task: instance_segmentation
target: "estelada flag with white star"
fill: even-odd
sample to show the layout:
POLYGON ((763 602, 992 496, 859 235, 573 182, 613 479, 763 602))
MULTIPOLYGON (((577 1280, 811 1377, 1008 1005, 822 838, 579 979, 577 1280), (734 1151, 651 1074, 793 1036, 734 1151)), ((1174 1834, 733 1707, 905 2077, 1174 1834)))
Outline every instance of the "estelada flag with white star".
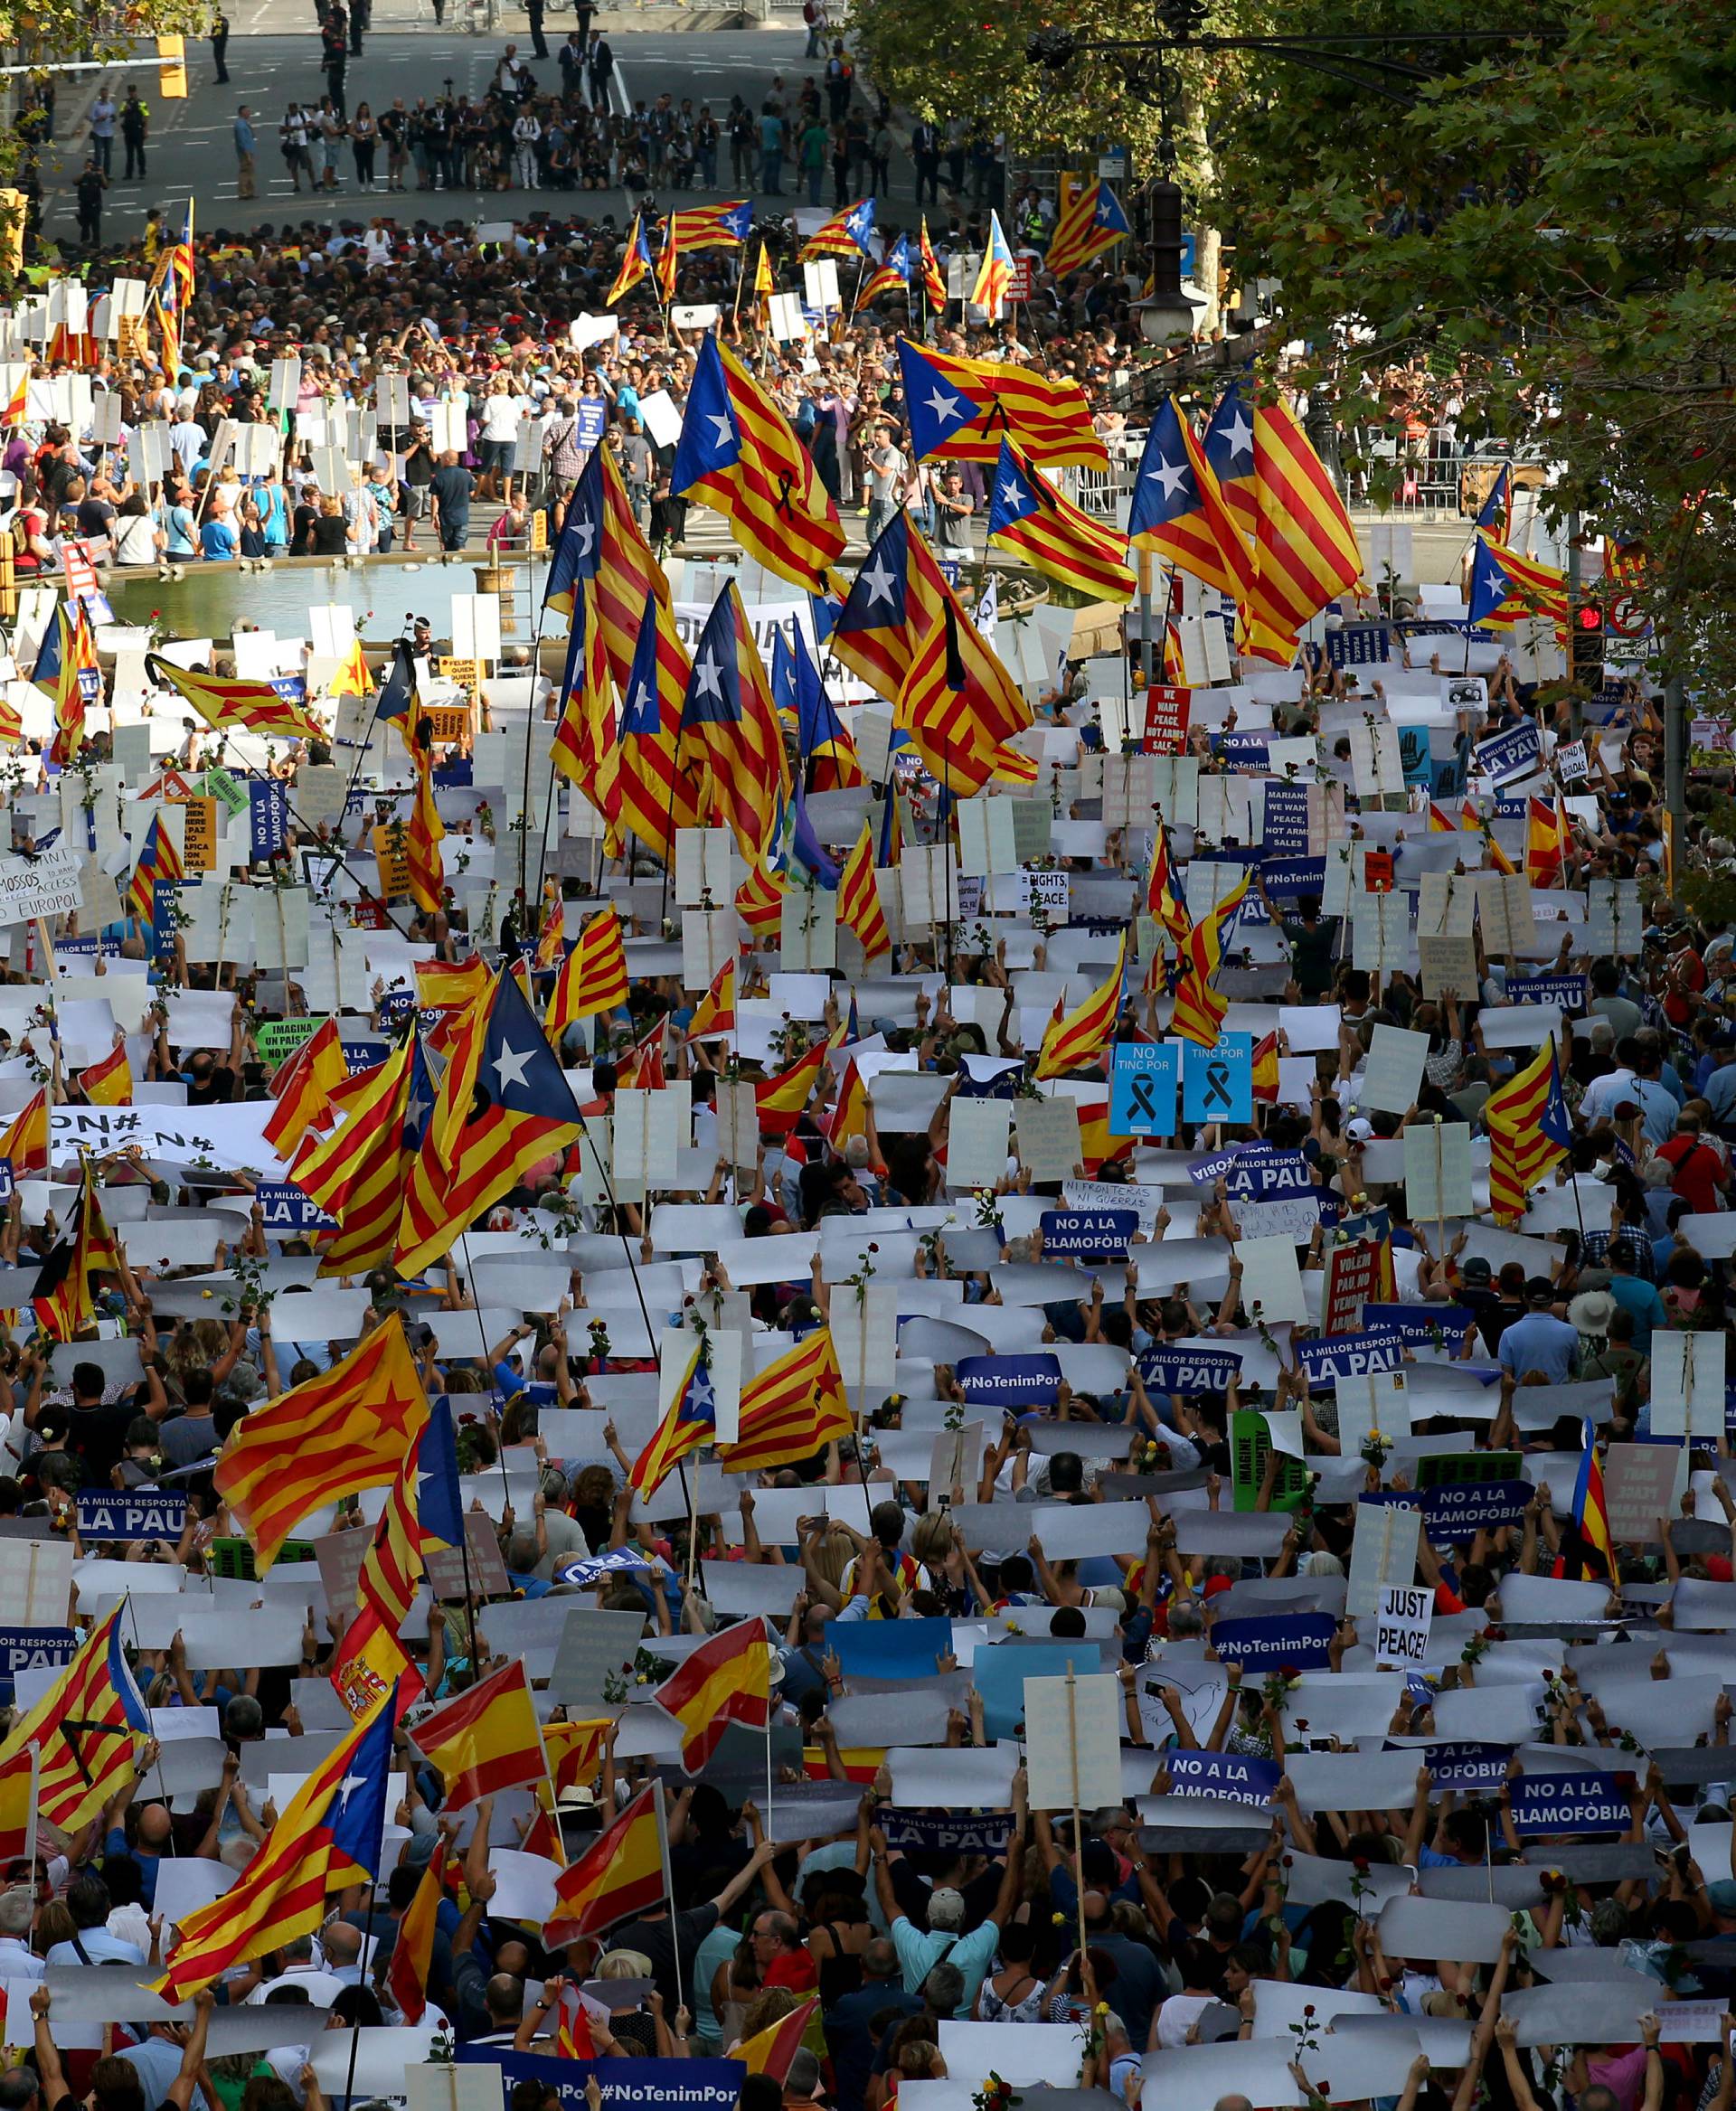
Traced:
POLYGON ((556 1157, 579 1137, 585 1125, 571 1088, 515 977, 496 971, 486 997, 460 1020, 420 1153, 411 1164, 404 1199, 395 1262, 401 1275, 416 1274, 446 1253, 462 1231, 540 1160, 556 1157))
POLYGON ((857 255, 873 259, 869 243, 873 231, 876 214, 876 200, 870 196, 835 214, 801 245, 798 260, 805 262, 829 256, 847 258, 857 255))
POLYGON ((1045 269, 1059 279, 1088 265, 1132 231, 1125 211, 1108 184, 1099 181, 1074 190, 1059 219, 1045 258, 1045 269))
POLYGON ((783 736, 763 665, 747 621, 738 590, 732 580, 718 597, 694 654, 693 672, 684 705, 675 760, 676 772, 701 771, 709 779, 712 818, 731 829, 744 858, 751 865, 769 837, 772 817, 789 789, 790 775, 783 736))
POLYGON ((1092 425, 1089 401, 1077 381, 1052 378, 1011 363, 967 359, 922 347, 901 336, 898 350, 914 453, 919 460, 930 456, 995 463, 1003 438, 1011 438, 1032 461, 1044 467, 1069 465, 1108 469, 1107 450, 1092 425))
POLYGON ((710 334, 703 339, 671 476, 673 492, 696 499, 725 515, 735 541, 775 574, 807 592, 826 592, 831 568, 842 554, 845 540, 832 500, 818 478, 811 457, 772 399, 733 355, 710 334))
POLYGON ((992 322, 998 319, 1011 288, 1014 269, 1013 256, 995 212, 991 211, 989 231, 971 297, 972 303, 985 311, 992 322))
POLYGON ((1250 599, 1252 581, 1252 555, 1200 443, 1172 396, 1155 414, 1137 476, 1128 529, 1130 543, 1165 558, 1175 568, 1244 604, 1250 599))
POLYGON ((1118 536, 1097 523, 1071 503, 1007 441, 1004 440, 993 483, 987 528, 988 539, 1016 551, 1043 574, 1104 600, 1128 602, 1137 589, 1137 579, 1124 561, 1125 545, 1118 536))

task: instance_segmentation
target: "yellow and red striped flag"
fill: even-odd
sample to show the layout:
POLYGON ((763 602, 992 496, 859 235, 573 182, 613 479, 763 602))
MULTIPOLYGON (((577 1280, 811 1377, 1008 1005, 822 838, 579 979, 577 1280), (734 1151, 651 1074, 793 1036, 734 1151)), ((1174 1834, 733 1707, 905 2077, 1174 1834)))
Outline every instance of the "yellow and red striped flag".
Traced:
POLYGON ((712 817, 731 829, 745 861, 752 861, 767 844, 779 804, 789 793, 791 777, 783 730, 738 589, 732 578, 714 603, 694 654, 692 675, 683 706, 675 759, 676 768, 702 767, 709 782, 712 817))
POLYGON ((892 951, 892 942, 878 892, 873 833, 865 820, 860 835, 841 870, 837 891, 837 922, 854 932, 866 958, 870 961, 892 951))
POLYGON ((1535 888, 1549 889, 1561 885, 1569 835, 1566 815, 1558 799, 1543 799, 1532 795, 1527 801, 1527 835, 1525 853, 1525 877, 1535 888))
POLYGON ((384 1976, 384 1986, 407 2025, 419 2023, 427 2005, 427 1984, 433 1955, 438 1909, 443 1899, 448 1848, 444 1835, 439 1839, 410 1903, 401 1916, 384 1976))
POLYGON ((616 277, 605 297, 606 306, 612 306, 638 283, 652 268, 652 259, 641 213, 636 213, 628 231, 623 257, 616 277))
POLYGON ((685 1458, 714 1438, 716 1430, 716 1403, 706 1339, 699 1335, 667 1412, 629 1471, 628 1482, 637 1495, 647 1500, 655 1495, 667 1475, 685 1458))
POLYGON ((1041 774, 1036 761, 1007 745, 1013 736, 1031 725, 1030 706, 949 589, 947 601, 913 653, 895 704, 894 723, 907 731, 920 758, 936 780, 958 796, 973 796, 992 780, 1032 785, 1041 774))
POLYGON ((760 1129, 776 1135, 788 1136, 809 1104, 830 1051, 830 1042, 818 1042, 781 1072, 755 1082, 754 1088, 760 1129))
POLYGON ((849 259, 869 255, 867 238, 873 230, 875 214, 875 201, 865 198, 837 211, 801 244, 797 260, 805 263, 829 256, 849 259))
POLYGON ((233 728, 288 740, 323 740, 324 730, 301 704, 281 696, 270 682, 220 677, 178 668, 159 655, 146 655, 146 670, 150 678, 173 690, 213 728, 233 728))
POLYGON ((1363 573, 1355 531, 1326 469, 1293 414, 1281 404, 1256 407, 1253 417, 1256 518, 1252 612, 1256 632, 1266 632, 1252 647, 1261 656, 1287 661, 1303 626, 1339 594, 1355 588, 1363 573))
POLYGON ((726 516, 735 541, 775 574, 808 592, 825 594, 845 541, 835 510, 807 452, 769 393, 713 334, 703 337, 671 476, 675 495, 695 497, 726 516))
POLYGON ((1124 929, 1118 949, 1116 964, 1109 977, 1071 1013, 1052 1021, 1045 1033, 1034 1073, 1037 1081, 1045 1081, 1095 1066, 1113 1036, 1119 1012, 1127 952, 1127 934, 1124 929))
POLYGON ((1214 1048, 1229 1003, 1212 985, 1222 959, 1223 932, 1239 909, 1250 884, 1250 875, 1245 870, 1237 884, 1189 934, 1179 948, 1179 975, 1170 1030, 1204 1048, 1214 1048))
POLYGON ((592 1786, 600 1769, 614 1722, 610 1719, 577 1721, 550 1721, 542 1726, 544 1748, 549 1763, 551 1786, 558 1793, 592 1786))
POLYGON ((991 463, 997 461, 1003 438, 1011 438, 1032 461, 1044 467, 1070 465, 1108 470, 1107 449, 1093 424, 1090 402, 1077 380, 1054 378, 1010 363, 970 359, 921 346, 901 336, 898 347, 914 450, 919 459, 932 456, 991 463))
POLYGON ((336 1233, 320 1232, 321 1274, 362 1273, 392 1261, 410 1163, 421 1145, 435 1095, 421 1034, 414 1032, 382 1063, 348 1079, 331 1095, 334 1111, 344 1117, 334 1135, 305 1140, 291 1167, 296 1183, 337 1223, 336 1233))
POLYGON ((1160 825, 1156 830, 1152 856, 1146 890, 1146 907, 1149 913, 1178 945, 1187 938, 1193 927, 1182 900, 1176 895, 1166 829, 1160 825))
POLYGON ((749 2073, 763 2073, 780 2085, 786 2081, 795 2056, 820 2010, 819 1998, 814 1996, 761 2031, 739 2044, 733 2056, 744 2063, 749 2073))
POLYGON ((1252 1053, 1252 1097, 1257 1103, 1276 1105, 1280 1086, 1277 1034, 1275 1031, 1260 1038, 1255 1043, 1252 1053))
POLYGON ((779 930, 783 904, 788 890, 788 881, 783 872, 772 871, 763 852, 749 859, 746 876, 735 892, 734 902, 737 913, 749 927, 762 938, 779 930))
POLYGON ((1517 552, 1489 532, 1479 532, 1479 540, 1493 557, 1510 590, 1503 601, 1479 620, 1492 628, 1510 628, 1527 615, 1535 614, 1564 628, 1568 618, 1568 595, 1564 570, 1517 552))
POLYGON ((1141 457, 1128 523, 1129 541, 1134 546, 1165 557, 1175 568, 1230 596, 1244 608, 1251 598, 1254 572, 1252 553, 1230 509, 1225 495, 1187 417, 1172 396, 1156 411, 1141 457))
POLYGON ((456 1810, 491 1795, 543 1781, 549 1772, 525 1665, 516 1657, 488 1677, 442 1705, 417 1724, 411 1740, 425 1760, 440 1773, 445 1786, 444 1807, 456 1810))
POLYGON ((929 235, 925 215, 920 219, 919 252, 920 267, 919 274, 929 306, 937 314, 943 312, 948 303, 945 277, 939 266, 929 235))
POLYGON ((442 907, 444 890, 443 861, 440 846, 446 833, 439 813, 432 777, 432 756, 428 739, 429 721, 419 710, 414 730, 412 754, 416 781, 410 813, 404 837, 404 860, 410 897, 416 907, 431 916, 442 907))
POLYGON ((656 1691, 656 1703, 679 1722, 683 1731, 682 1764, 688 1775, 700 1774, 731 1723, 765 1730, 769 1721, 769 1654, 762 1621, 757 1616, 722 1631, 693 1651, 656 1691))
POLYGON ((373 1882, 378 1876, 392 1767, 393 1720, 390 1701, 383 1699, 369 1717, 354 1728, 301 1785, 231 1889, 222 1897, 181 1917, 179 1939, 152 1990, 176 2003, 212 1984, 232 1968, 311 1933, 326 1918, 327 1893, 345 1885, 373 1882))
POLYGON ((1125 211, 1110 187, 1100 180, 1073 188, 1061 212, 1044 258, 1044 269, 1058 280, 1089 265, 1132 231, 1125 211))
POLYGON ((611 908, 592 917, 581 931, 561 969, 547 1008, 545 1026, 556 1038, 571 1024, 627 1003, 628 981, 621 925, 618 911, 611 908))
POLYGON ((119 1631, 124 1598, 93 1628, 50 1690, 13 1727, 0 1750, 0 1768, 10 1768, 33 1747, 37 1752, 36 1807, 39 1817, 69 1834, 77 1831, 135 1778, 136 1741, 150 1737, 150 1717, 128 1666, 119 1631))
POLYGON ((71 1342, 96 1322, 95 1279, 99 1272, 117 1273, 121 1262, 118 1245, 104 1216, 98 1195, 92 1158, 83 1160, 79 1193, 61 1236, 43 1259, 31 1296, 38 1324, 55 1342, 71 1342))
POLYGON ((1490 1201, 1498 1225, 1511 1226, 1525 1215, 1529 1192, 1543 1182, 1567 1154, 1572 1132, 1562 1093, 1555 1045, 1552 1037, 1530 1063, 1489 1096, 1483 1111, 1490 1139, 1490 1201))
POLYGON ((661 1784, 655 1782, 639 1795, 555 1880, 556 1908, 542 1932, 546 1947, 559 1948, 602 1932, 620 1920, 638 1918, 670 1894, 664 1836, 661 1784))
POLYGON ((399 1315, 395 1313, 330 1369, 251 1411, 232 1430, 214 1472, 215 1485, 253 1546, 258 1571, 268 1570, 296 1526, 312 1511, 348 1493, 389 1484, 428 1421, 428 1400, 399 1315))
POLYGON ((733 1032, 735 1026, 737 963, 732 957, 720 968, 705 994, 695 1007, 685 1034, 687 1041, 703 1040, 733 1032))
POLYGON ((146 923, 153 919, 156 881, 176 882, 184 877, 184 865, 167 828, 165 815, 160 811, 154 815, 128 885, 126 904, 128 914, 146 923))
POLYGON ((1126 539, 1094 522, 1044 478, 1008 441, 1004 441, 993 481, 986 531, 988 539, 1019 553, 1039 572, 1102 600, 1130 602, 1138 583, 1125 561, 1126 539))
POLYGON ((748 1473, 809 1460, 827 1444, 850 1435, 853 1424, 835 1343, 829 1328, 820 1328, 776 1359, 741 1388, 738 1438, 719 1449, 718 1459, 727 1473, 748 1473))
POLYGON ((34 1862, 38 1796, 38 1749, 31 1744, 0 1763, 0 1863, 34 1862))

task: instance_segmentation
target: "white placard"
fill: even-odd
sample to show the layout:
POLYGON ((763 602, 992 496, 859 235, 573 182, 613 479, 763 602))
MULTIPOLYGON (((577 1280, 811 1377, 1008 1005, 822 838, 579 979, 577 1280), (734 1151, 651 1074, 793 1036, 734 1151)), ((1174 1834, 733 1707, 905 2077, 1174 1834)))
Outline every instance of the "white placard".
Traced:
POLYGON ((1429 1588, 1407 1585, 1388 1587, 1382 1593, 1375 1627, 1375 1649, 1377 1668, 1395 1667, 1420 1671, 1427 1664, 1434 1593, 1429 1588))

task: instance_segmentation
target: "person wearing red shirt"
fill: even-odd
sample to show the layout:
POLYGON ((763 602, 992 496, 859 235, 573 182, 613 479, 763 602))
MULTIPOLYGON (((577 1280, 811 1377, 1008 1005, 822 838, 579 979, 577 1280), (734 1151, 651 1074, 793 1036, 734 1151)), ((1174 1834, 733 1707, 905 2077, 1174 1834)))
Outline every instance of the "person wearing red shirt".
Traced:
POLYGON ((1675 1135, 1656 1154, 1672 1167, 1671 1192, 1686 1201, 1694 1214, 1709 1214, 1725 1207, 1721 1195, 1730 1183, 1730 1170, 1721 1152, 1703 1136, 1700 1116, 1685 1108, 1677 1117, 1675 1135))

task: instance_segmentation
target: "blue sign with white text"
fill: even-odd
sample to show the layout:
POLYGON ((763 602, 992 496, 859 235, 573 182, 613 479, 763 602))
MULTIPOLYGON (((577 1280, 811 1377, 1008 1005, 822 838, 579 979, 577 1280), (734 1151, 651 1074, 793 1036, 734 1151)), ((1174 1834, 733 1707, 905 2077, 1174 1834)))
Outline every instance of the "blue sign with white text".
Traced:
POLYGON ((1020 1411, 1055 1405, 1061 1376, 1059 1360, 1051 1353, 1033 1353, 1005 1356, 977 1356, 960 1359, 955 1366, 955 1375, 968 1403, 1020 1411))
POLYGON ((1211 1629, 1211 1642, 1221 1663, 1239 1663, 1258 1676, 1278 1668, 1302 1670, 1329 1668, 1329 1648, 1336 1631, 1336 1621, 1328 1614, 1311 1613, 1247 1616, 1216 1620, 1211 1629))
POLYGON ((1181 1057, 1176 1042, 1133 1044, 1117 1043, 1112 1050, 1109 1133, 1112 1137, 1173 1136, 1176 1126, 1176 1106, 1181 1057))
POLYGON ((1062 1257, 1092 1261, 1125 1260, 1139 1221, 1137 1211, 1045 1211, 1039 1219, 1044 1258, 1062 1257))
POLYGON ((1250 1123, 1253 1119, 1252 1073, 1253 1039, 1249 1033, 1223 1035, 1212 1050, 1203 1049, 1192 1041, 1184 1042, 1183 1072, 1183 1113, 1189 1122, 1250 1123))
POLYGON ((1307 1375, 1311 1390, 1324 1390, 1344 1379, 1398 1370, 1402 1362, 1402 1344, 1395 1334, 1371 1331, 1294 1341, 1293 1346, 1307 1375))
POLYGON ((255 1188, 255 1199, 262 1211, 264 1230, 270 1234, 298 1234, 311 1230, 335 1229, 335 1222, 295 1183, 288 1182, 260 1183, 255 1188))
POLYGON ((280 783, 255 778, 248 781, 251 860, 259 862, 275 857, 286 846, 288 826, 288 789, 280 783))
POLYGON ((1591 1770, 1580 1772, 1552 1772, 1525 1776, 1512 1783, 1511 1800, 1514 1827, 1523 1838, 1564 1834, 1618 1834, 1626 1832, 1632 1821, 1632 1811, 1618 1774, 1591 1770))
POLYGON ((519 2084, 535 2083, 539 2102, 552 2097, 565 2111, 587 2111, 587 2086, 594 2078, 604 2111, 734 2111, 747 2068, 741 2060, 609 2058, 591 2060, 536 2055, 494 2043, 460 2044, 455 2052, 458 2062, 494 2065, 501 2074, 501 2111, 511 2111, 519 2084))
POLYGON ((88 1490, 79 1492, 77 1499, 77 1522, 80 1538, 84 1541, 179 1541, 186 1523, 187 1500, 184 1494, 143 1487, 118 1493, 88 1490))
MULTIPOLYGON (((1260 1805, 1269 1804, 1283 1771, 1276 1761, 1217 1750, 1176 1748, 1166 1752, 1162 1762, 1168 1769, 1171 1793, 1222 1801, 1260 1805)), ((1231 1623, 1219 1623, 1219 1633, 1224 1626, 1231 1623)))
POLYGON ((80 1641, 73 1629, 50 1626, 16 1626, 0 1627, 0 1686, 10 1693, 18 1671, 51 1669, 71 1662, 80 1641))

